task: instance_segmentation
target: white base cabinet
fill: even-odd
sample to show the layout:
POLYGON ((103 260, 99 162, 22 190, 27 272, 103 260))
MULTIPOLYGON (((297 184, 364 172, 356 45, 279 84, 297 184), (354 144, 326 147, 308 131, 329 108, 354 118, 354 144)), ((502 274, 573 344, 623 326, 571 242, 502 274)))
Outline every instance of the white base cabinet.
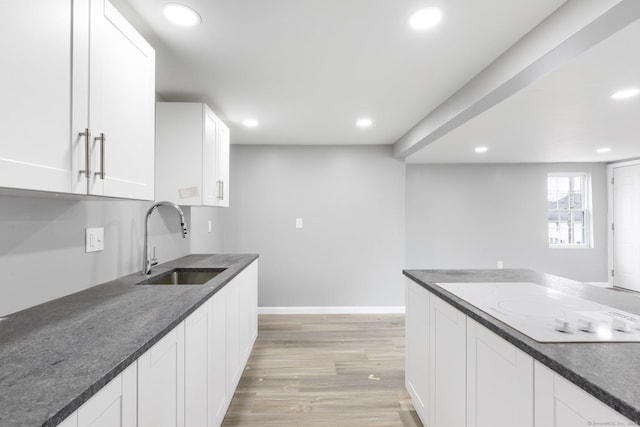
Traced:
POLYGON ((602 425, 603 426, 631 426, 636 424, 604 404, 537 361, 535 363, 535 427, 581 427, 602 425))
POLYGON ((467 427, 533 427, 533 359, 491 331, 467 317, 467 427))
POLYGON ((426 427, 585 427, 595 425, 636 425, 628 419, 540 363, 488 329, 478 323, 411 280, 406 280, 406 386, 418 415, 426 427))
POLYGON ((137 362, 134 362, 90 399, 68 418, 59 425, 63 427, 137 427, 137 399, 136 395, 137 379, 137 362))
POLYGON ((257 302, 258 260, 247 267, 128 367, 119 375, 59 425, 65 427, 217 427, 221 425, 257 337, 257 302))
POLYGON ((406 387, 413 400, 416 411, 425 424, 434 427, 465 427, 465 412, 460 409, 465 406, 466 392, 466 316, 420 286, 407 280, 406 309, 406 387))
POLYGON ((184 321, 165 336, 138 359, 138 427, 183 427, 185 416, 185 397, 184 390, 185 386, 184 369, 185 365, 184 352, 185 334, 184 321))
POLYGON ((429 322, 429 293, 415 283, 407 281, 406 296, 405 331, 406 358, 405 377, 406 387, 412 399, 417 413, 424 422, 429 419, 428 415, 429 397, 429 322))
POLYGON ((430 331, 429 337, 430 349, 430 379, 429 426, 436 427, 465 427, 465 412, 459 409, 465 405, 466 377, 466 333, 467 327, 465 315, 434 295, 430 293, 430 319, 429 323, 430 331))

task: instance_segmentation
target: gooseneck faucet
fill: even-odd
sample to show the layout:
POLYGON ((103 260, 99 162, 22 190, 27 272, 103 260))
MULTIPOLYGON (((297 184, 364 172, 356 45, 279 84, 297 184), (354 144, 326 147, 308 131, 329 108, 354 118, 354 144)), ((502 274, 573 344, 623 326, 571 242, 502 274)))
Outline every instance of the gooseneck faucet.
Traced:
POLYGON ((145 222, 145 229, 143 250, 142 259, 142 269, 141 274, 146 275, 150 274, 152 265, 158 264, 156 259, 155 264, 150 258, 148 245, 149 223, 149 216, 160 206, 169 206, 174 208, 178 212, 180 219, 180 224, 182 232, 182 237, 186 238, 188 230, 185 218, 183 212, 180 207, 173 203, 168 201, 160 201, 152 205, 146 213, 145 222))

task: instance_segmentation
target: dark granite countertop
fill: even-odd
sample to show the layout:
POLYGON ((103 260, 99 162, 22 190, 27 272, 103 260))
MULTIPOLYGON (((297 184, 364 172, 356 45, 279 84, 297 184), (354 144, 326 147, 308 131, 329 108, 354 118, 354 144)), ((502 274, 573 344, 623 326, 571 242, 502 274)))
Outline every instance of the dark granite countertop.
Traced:
POLYGON ((436 283, 477 282, 530 282, 556 289, 568 294, 611 306, 640 316, 640 295, 618 290, 593 286, 551 275, 527 270, 503 270, 404 270, 403 274, 411 279, 503 338, 551 369, 636 423, 640 423, 640 343, 542 343, 535 341, 438 286, 436 283))
POLYGON ((54 426, 63 420, 146 351, 258 257, 254 254, 236 255, 190 255, 153 268, 151 278, 175 267, 206 268, 226 267, 224 271, 203 285, 170 286, 134 285, 143 279, 139 272, 13 314, 0 323, 0 426, 54 426))

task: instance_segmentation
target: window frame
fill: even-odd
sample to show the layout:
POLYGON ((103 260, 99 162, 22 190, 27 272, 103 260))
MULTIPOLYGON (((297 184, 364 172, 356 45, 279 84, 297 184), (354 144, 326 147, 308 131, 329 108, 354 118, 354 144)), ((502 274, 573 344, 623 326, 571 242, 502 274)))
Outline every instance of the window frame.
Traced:
POLYGON ((547 175, 546 192, 547 196, 547 244, 550 249, 588 249, 593 248, 593 230, 592 207, 592 191, 591 174, 587 172, 549 172, 547 175), (558 212, 564 212, 570 215, 574 212, 581 212, 584 216, 584 243, 563 243, 557 244, 551 243, 549 233, 549 217, 551 213, 556 213, 558 212), (569 206, 567 210, 549 209, 549 178, 555 178, 558 177, 564 177, 569 178, 582 177, 582 183, 583 187, 582 194, 582 207, 579 209, 573 209, 569 206))

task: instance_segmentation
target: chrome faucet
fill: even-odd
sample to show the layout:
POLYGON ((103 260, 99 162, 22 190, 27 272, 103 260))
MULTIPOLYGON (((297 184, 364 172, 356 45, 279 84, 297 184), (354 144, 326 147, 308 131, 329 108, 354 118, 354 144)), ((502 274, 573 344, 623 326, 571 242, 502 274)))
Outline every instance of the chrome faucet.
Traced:
POLYGON ((158 207, 163 205, 173 207, 178 213, 180 217, 180 223, 182 231, 182 237, 186 238, 188 230, 185 218, 183 212, 180 207, 173 203, 168 201, 160 201, 152 205, 146 214, 145 221, 145 227, 144 242, 142 258, 142 269, 141 274, 146 275, 150 274, 152 265, 153 266, 158 263, 154 255, 154 259, 150 259, 148 245, 149 223, 149 217, 158 207))

